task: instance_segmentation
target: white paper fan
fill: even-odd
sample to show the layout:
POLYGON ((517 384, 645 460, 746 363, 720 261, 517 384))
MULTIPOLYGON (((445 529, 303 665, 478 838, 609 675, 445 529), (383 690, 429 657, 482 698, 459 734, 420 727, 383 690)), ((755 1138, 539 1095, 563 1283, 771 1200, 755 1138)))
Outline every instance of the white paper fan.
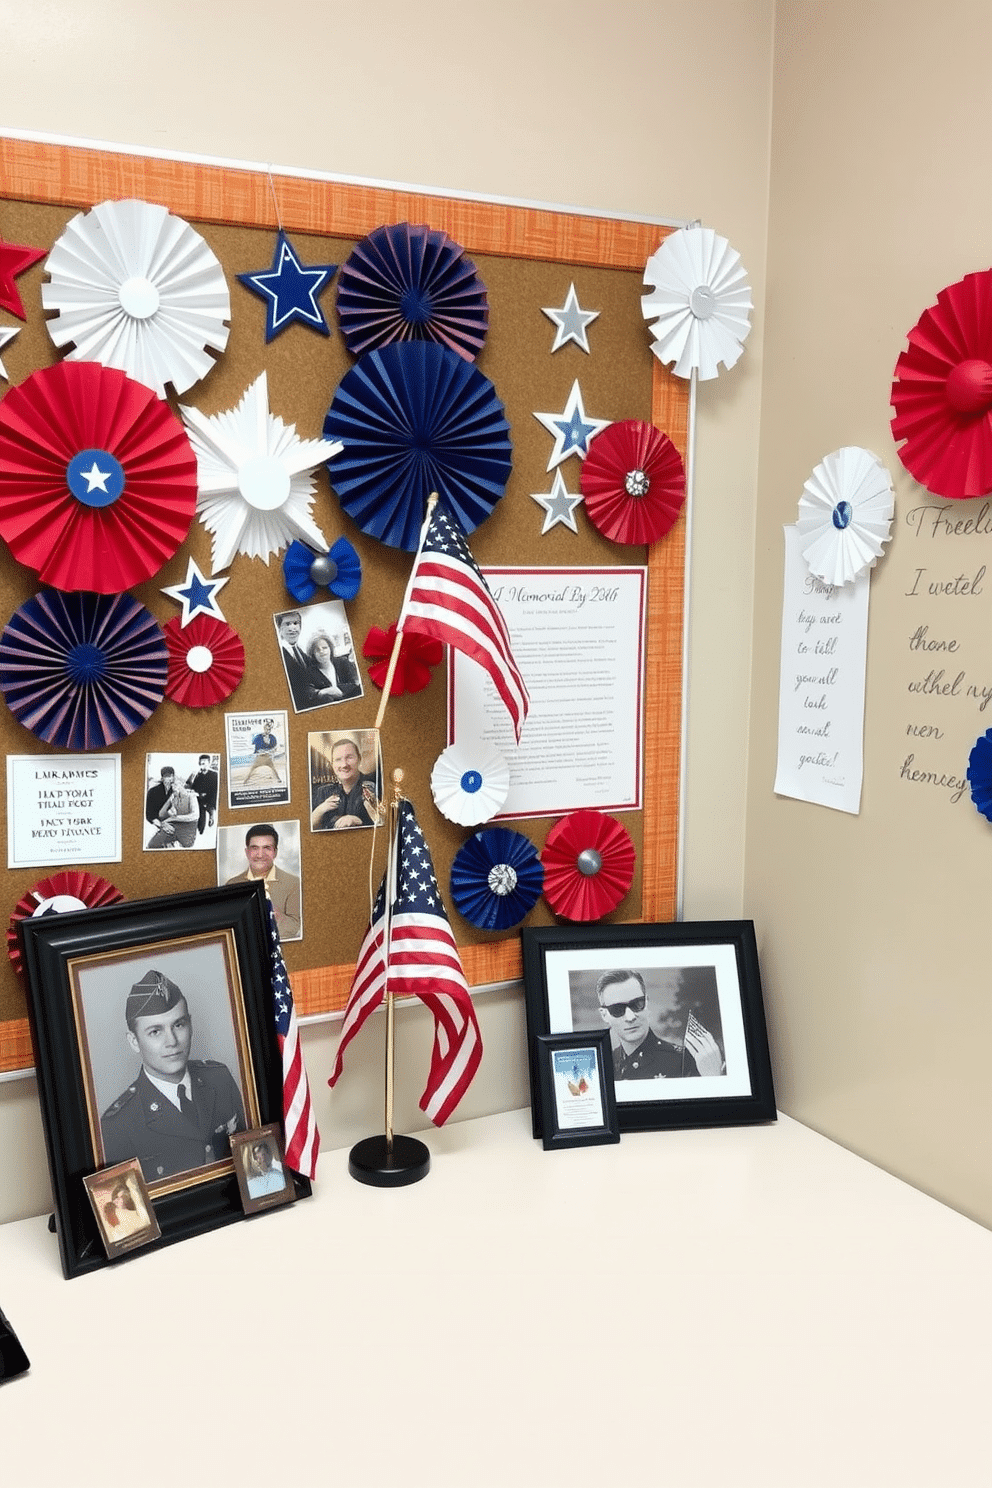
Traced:
POLYGON ((194 407, 180 406, 198 463, 197 514, 213 536, 212 569, 215 573, 227 567, 237 552, 267 560, 295 538, 323 552, 329 545, 311 516, 314 497, 313 469, 342 450, 340 441, 301 440, 294 428, 269 411, 266 374, 264 370, 234 408, 209 417, 194 407))
POLYGON ((849 446, 833 451, 818 464, 805 484, 800 501, 797 521, 801 550, 812 574, 829 585, 849 584, 881 557, 883 544, 890 539, 895 496, 889 474, 882 461, 865 448, 849 446))
POLYGON ((45 263, 52 282, 42 285, 42 306, 57 313, 46 325, 56 347, 74 346, 67 354, 73 360, 95 361, 120 370, 164 396, 167 382, 180 394, 205 376, 215 363, 207 348, 221 353, 227 344, 231 311, 229 289, 219 261, 200 234, 162 206, 138 200, 106 201, 73 218, 55 243, 45 263))
POLYGON ((749 313, 753 307, 749 282, 739 255, 725 239, 709 229, 694 226, 672 233, 646 263, 643 282, 654 291, 641 297, 642 312, 654 336, 652 351, 663 363, 673 363, 672 372, 687 379, 695 369, 701 381, 716 378, 720 361, 728 370, 738 361, 750 329, 749 313))
POLYGON ((476 825, 490 820, 503 806, 509 790, 509 767, 501 754, 489 745, 480 743, 469 746, 455 744, 448 746, 436 760, 431 777, 432 794, 438 810, 448 819, 462 825, 476 825))

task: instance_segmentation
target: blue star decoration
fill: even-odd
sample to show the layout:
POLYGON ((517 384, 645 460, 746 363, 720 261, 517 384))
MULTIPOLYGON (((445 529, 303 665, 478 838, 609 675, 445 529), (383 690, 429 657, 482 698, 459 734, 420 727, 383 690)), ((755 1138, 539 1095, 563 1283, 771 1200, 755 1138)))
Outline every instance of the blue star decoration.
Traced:
POLYGON ((531 493, 531 499, 535 500, 545 511, 545 519, 541 530, 543 536, 559 523, 576 533, 578 532, 575 516, 575 508, 584 501, 581 495, 573 495, 568 492, 560 470, 556 469, 551 492, 546 494, 531 493))
POLYGON ((564 409, 561 413, 547 413, 535 412, 534 417, 553 435, 555 442, 547 467, 549 472, 573 454, 584 461, 589 452, 589 443, 599 432, 608 427, 611 421, 596 419, 585 414, 579 381, 575 379, 564 409))
POLYGON ((236 275, 238 280, 248 289, 266 300, 266 343, 297 320, 326 336, 330 336, 330 329, 317 301, 337 271, 337 264, 303 265, 284 231, 280 228, 271 269, 236 275))
POLYGON ((194 559, 189 557, 185 581, 179 585, 164 587, 160 592, 182 604, 181 628, 185 628, 197 615, 201 614, 215 618, 223 622, 225 618, 217 603, 216 596, 228 581, 228 576, 206 579, 194 559))

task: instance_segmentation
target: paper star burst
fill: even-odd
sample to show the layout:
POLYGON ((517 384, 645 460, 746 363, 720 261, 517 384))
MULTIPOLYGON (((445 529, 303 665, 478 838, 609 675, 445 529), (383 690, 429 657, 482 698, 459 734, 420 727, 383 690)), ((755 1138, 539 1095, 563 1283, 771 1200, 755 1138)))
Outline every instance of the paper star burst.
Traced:
POLYGON ((271 269, 237 275, 239 282, 266 301, 266 329, 265 338, 267 343, 297 320, 326 336, 330 336, 330 329, 317 301, 337 271, 338 264, 304 265, 281 228, 280 228, 271 269))
POLYGON ((557 328, 555 338, 551 350, 552 354, 571 341, 578 345, 587 355, 590 351, 586 327, 599 316, 600 312, 581 310, 574 284, 571 283, 562 308, 542 307, 542 313, 554 322, 557 328))
POLYGON ((184 583, 161 588, 163 594, 181 604, 180 628, 185 629, 196 616, 203 615, 223 622, 225 618, 215 597, 228 581, 228 576, 206 579, 194 558, 189 557, 184 583))
POLYGON ((578 530, 575 517, 575 508, 584 501, 581 495, 573 495, 568 492, 560 470, 556 470, 551 492, 546 494, 531 493, 531 499, 535 500, 545 511, 545 519, 541 530, 543 536, 559 523, 576 533, 578 530))
MULTIPOLYGON (((0 327, 0 353, 19 333, 21 327, 0 327)), ((2 360, 0 358, 0 376, 9 381, 9 376, 2 360)))
POLYGON ((0 307, 16 315, 22 320, 26 320, 26 314, 20 294, 13 280, 46 255, 47 250, 0 241, 0 307))
POLYGON ((262 372, 235 408, 209 417, 193 407, 180 406, 198 462, 198 515, 212 535, 212 567, 215 572, 228 566, 237 552, 267 560, 295 537, 323 551, 328 543, 311 516, 314 496, 313 469, 342 450, 340 441, 300 440, 294 428, 269 411, 266 373, 262 372))
POLYGON ((609 426, 610 421, 596 419, 586 415, 579 382, 576 378, 562 413, 547 413, 535 412, 534 417, 553 435, 555 443, 547 467, 549 472, 572 455, 584 460, 589 451, 589 442, 598 433, 609 426))

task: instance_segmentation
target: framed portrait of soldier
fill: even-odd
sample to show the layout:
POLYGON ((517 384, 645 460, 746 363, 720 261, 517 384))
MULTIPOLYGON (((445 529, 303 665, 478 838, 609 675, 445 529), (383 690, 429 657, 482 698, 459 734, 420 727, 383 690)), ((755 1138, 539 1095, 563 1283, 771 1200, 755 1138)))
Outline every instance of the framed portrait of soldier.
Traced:
MULTIPOLYGON (((282 1073, 274 1020, 268 913, 261 880, 37 920, 22 936, 41 1102, 64 1273, 74 1277, 105 1259, 83 1180, 131 1159, 138 1164, 164 1244, 242 1218, 231 1144, 236 1135, 277 1120, 282 1113, 282 1073)), ((293 1174, 294 1197, 310 1192, 309 1183, 293 1174)))
POLYGON ((775 1120, 776 1113, 754 928, 751 920, 630 925, 524 927, 522 937, 534 1135, 543 1135, 538 1039, 547 1034, 607 1032, 620 1131, 747 1124, 775 1120))

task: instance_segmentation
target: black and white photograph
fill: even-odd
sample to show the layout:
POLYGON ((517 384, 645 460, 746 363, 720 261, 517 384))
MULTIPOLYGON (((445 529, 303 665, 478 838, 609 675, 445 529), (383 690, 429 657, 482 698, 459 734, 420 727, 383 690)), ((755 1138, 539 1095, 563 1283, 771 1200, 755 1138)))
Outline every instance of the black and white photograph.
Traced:
POLYGON ((320 832, 377 826, 385 822, 385 808, 382 789, 382 769, 378 732, 373 729, 308 734, 311 818, 311 832, 320 832))
POLYGON ((219 831, 217 867, 219 885, 256 880, 263 881, 266 895, 273 908, 281 942, 303 940, 300 834, 300 822, 295 819, 276 823, 260 821, 244 826, 224 826, 219 831))
POLYGON ((278 1124, 274 1123, 239 1135, 231 1141, 236 1173, 245 1214, 250 1214, 293 1201, 296 1196, 289 1170, 285 1166, 281 1134, 278 1124))
POLYGON ((677 923, 651 926, 527 927, 522 932, 528 1024, 533 1039, 543 1034, 607 1032, 621 1130, 677 1126, 714 1125, 774 1119, 774 1104, 756 949, 751 921, 677 923))
POLYGON ((228 806, 232 809, 260 809, 288 804, 290 800, 290 773, 288 753, 288 715, 286 711, 273 709, 266 712, 224 714, 227 755, 228 806))
POLYGON ((174 752, 146 754, 143 836, 143 850, 148 851, 189 850, 215 850, 220 757, 217 753, 174 752))
POLYGON ((320 603, 276 613, 273 619, 279 650, 294 711, 300 713, 360 698, 363 694, 361 675, 343 601, 329 600, 320 603))
POLYGON ((108 1258, 113 1259, 158 1239, 161 1234, 141 1167, 137 1159, 131 1158, 83 1179, 108 1258))

